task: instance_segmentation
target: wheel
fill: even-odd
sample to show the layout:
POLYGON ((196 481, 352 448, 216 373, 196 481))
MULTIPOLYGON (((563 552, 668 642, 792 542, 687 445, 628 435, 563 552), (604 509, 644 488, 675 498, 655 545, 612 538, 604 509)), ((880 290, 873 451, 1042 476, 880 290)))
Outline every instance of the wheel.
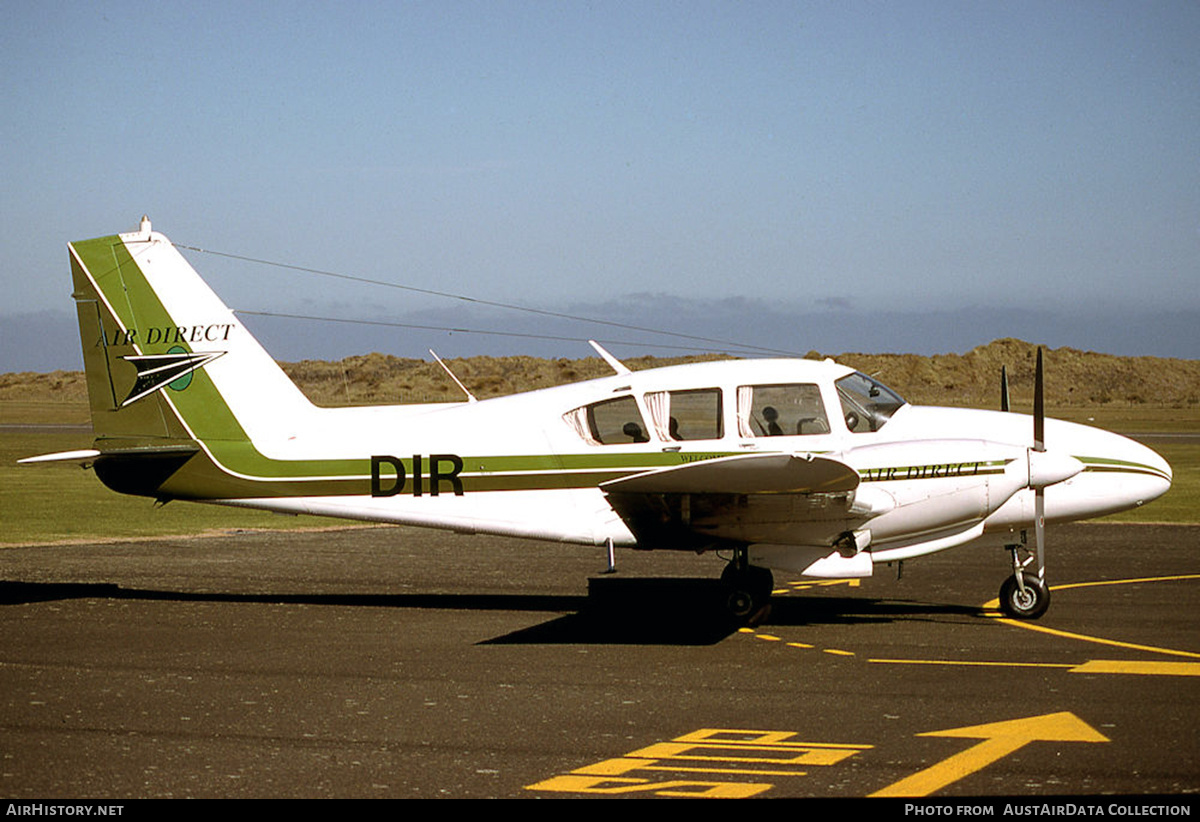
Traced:
POLYGON ((1014 575, 1006 579, 1001 587, 999 600, 1001 609, 1008 617, 1019 619, 1037 619, 1045 613, 1049 605, 1050 593, 1043 580, 1034 576, 1024 576, 1024 591, 1022 591, 1014 575))
POLYGON ((757 611, 758 605, 752 593, 743 589, 735 588, 729 593, 726 603, 727 609, 731 615, 740 620, 747 619, 757 611))
POLYGON ((748 566, 740 571, 731 562, 724 570, 721 576, 721 581, 727 588, 726 608, 732 616, 739 620, 746 620, 761 612, 769 600, 773 587, 773 575, 769 569, 756 566, 748 566))

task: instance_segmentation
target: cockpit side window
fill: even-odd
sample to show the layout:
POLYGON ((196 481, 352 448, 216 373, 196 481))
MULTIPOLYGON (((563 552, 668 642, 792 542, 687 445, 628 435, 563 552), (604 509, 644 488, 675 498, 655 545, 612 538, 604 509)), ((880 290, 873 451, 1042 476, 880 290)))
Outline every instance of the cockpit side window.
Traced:
POLYGON ((819 387, 814 384, 778 384, 769 385, 739 386, 738 391, 738 420, 739 434, 743 437, 755 437, 829 434, 830 429, 819 387))
POLYGON ((722 391, 716 388, 650 393, 644 397, 655 431, 659 438, 667 442, 676 441, 720 439, 723 435, 722 391))
POLYGON ((564 415, 564 419, 588 444, 601 445, 637 443, 649 442, 646 426, 633 396, 624 396, 575 409, 564 415))
POLYGON ((885 425, 898 408, 907 402, 888 387, 866 375, 857 372, 837 380, 836 385, 847 427, 851 432, 858 433, 878 431, 885 425))

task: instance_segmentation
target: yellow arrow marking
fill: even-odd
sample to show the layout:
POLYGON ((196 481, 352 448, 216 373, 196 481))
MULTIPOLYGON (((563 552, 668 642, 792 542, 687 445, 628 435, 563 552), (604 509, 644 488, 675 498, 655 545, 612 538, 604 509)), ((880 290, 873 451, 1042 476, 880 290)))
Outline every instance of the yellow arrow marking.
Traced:
POLYGON ((1034 741, 1087 742, 1108 742, 1109 740, 1070 712, 1052 714, 948 730, 923 733, 918 736, 929 736, 982 739, 980 743, 935 765, 870 795, 874 797, 915 797, 926 796, 985 767, 1034 741))
POLYGON ((849 587, 860 587, 862 580, 855 578, 849 578, 847 579, 813 580, 811 579, 793 581, 789 583, 796 590, 802 590, 817 587, 827 587, 841 585, 845 585, 849 587))

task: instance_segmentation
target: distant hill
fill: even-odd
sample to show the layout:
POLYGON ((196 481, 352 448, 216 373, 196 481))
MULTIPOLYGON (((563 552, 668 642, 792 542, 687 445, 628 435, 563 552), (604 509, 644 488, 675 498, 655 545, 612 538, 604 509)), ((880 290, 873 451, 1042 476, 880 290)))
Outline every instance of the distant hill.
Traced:
MULTIPOLYGON (((1003 338, 960 355, 913 355, 845 353, 832 356, 838 361, 877 377, 914 403, 998 407, 1001 366, 1007 366, 1014 406, 1027 405, 1031 402, 1036 345, 1019 340, 1003 338)), ((1151 404, 1159 407, 1180 408, 1200 406, 1200 360, 1116 356, 1065 348, 1045 351, 1047 402, 1050 406, 1119 405, 1151 404)), ((463 395, 436 363, 373 353, 331 362, 308 360, 280 365, 314 402, 324 405, 457 401, 463 395)), ((503 357, 480 356, 446 361, 453 371, 479 399, 605 376, 613 372, 601 359, 544 359, 525 356, 503 357)), ((57 371, 49 373, 22 372, 0 375, 0 401, 86 401, 86 388, 81 371, 57 371)), ((637 358, 624 361, 633 370, 721 357, 703 356, 678 358, 637 358)), ((810 351, 809 359, 826 356, 810 351)))

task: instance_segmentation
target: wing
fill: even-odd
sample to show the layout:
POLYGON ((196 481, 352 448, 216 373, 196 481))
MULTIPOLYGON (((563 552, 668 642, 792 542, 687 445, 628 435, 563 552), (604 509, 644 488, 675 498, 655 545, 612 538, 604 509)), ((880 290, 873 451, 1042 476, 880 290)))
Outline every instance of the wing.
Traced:
POLYGON ((612 506, 637 538, 641 548, 701 549, 723 542, 829 545, 841 534, 867 518, 861 512, 851 511, 859 481, 858 472, 842 461, 828 457, 772 453, 743 455, 708 460, 643 473, 601 484, 612 506))

